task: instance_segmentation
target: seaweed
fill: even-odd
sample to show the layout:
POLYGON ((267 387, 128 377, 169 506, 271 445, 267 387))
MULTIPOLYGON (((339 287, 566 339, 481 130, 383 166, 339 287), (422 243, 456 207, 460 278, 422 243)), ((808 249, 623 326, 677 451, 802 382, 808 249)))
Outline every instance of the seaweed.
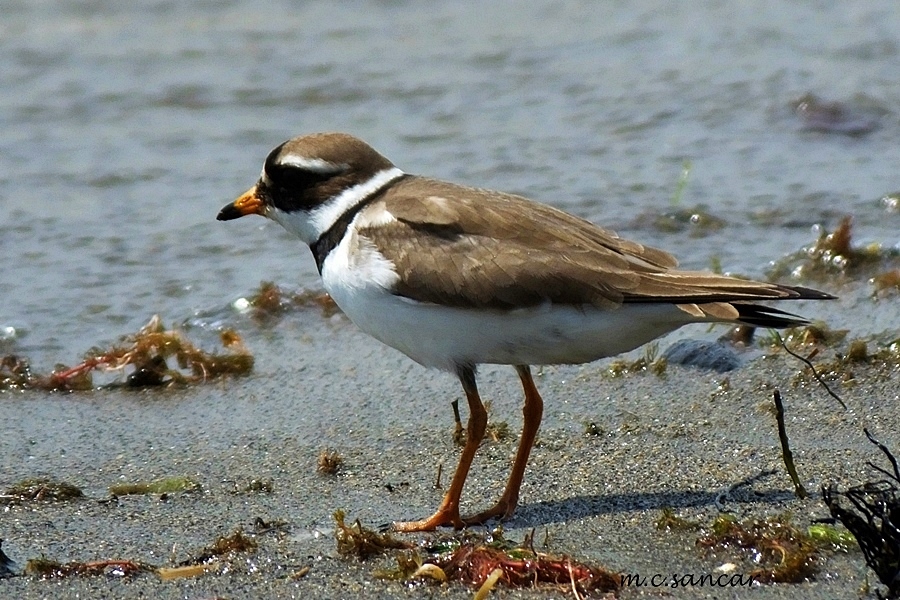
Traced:
POLYGON ((76 486, 68 483, 48 478, 31 478, 20 481, 9 488, 1 498, 9 503, 20 503, 36 501, 67 501, 80 499, 84 497, 82 490, 76 486))
POLYGON ((318 456, 317 467, 318 472, 325 475, 336 475, 343 464, 343 459, 338 452, 326 449, 323 449, 318 456))
POLYGON ((662 513, 656 524, 657 530, 674 531, 690 531, 699 530, 701 527, 700 523, 696 522, 680 517, 675 514, 674 509, 670 507, 667 507, 662 509, 662 513))
POLYGON ((131 576, 144 572, 150 572, 156 570, 153 566, 129 560, 101 560, 85 562, 75 561, 67 563, 62 563, 42 557, 28 560, 25 569, 25 574, 47 579, 54 578, 63 578, 73 576, 98 576, 102 575, 131 576))
POLYGON ((274 481, 270 478, 252 478, 240 491, 244 493, 272 493, 274 490, 274 481))
POLYGON ((0 359, 0 390, 9 389, 26 389, 33 386, 36 379, 32 373, 27 359, 14 355, 8 355, 0 359))
POLYGON ((496 530, 488 535, 465 533, 452 537, 440 538, 434 542, 421 544, 418 548, 399 553, 396 557, 397 568, 377 570, 374 575, 381 579, 408 581, 426 578, 438 582, 453 581, 479 588, 475 598, 484 598, 495 584, 501 583, 511 588, 534 587, 540 584, 556 585, 562 590, 572 590, 577 599, 589 593, 617 592, 621 585, 621 575, 601 567, 580 562, 565 555, 555 555, 539 552, 533 548, 532 535, 526 537, 520 545, 503 537, 502 530, 496 530))
POLYGON ((770 330, 770 335, 762 338, 760 342, 761 346, 779 347, 783 345, 790 349, 798 349, 811 346, 819 346, 827 348, 835 348, 845 341, 849 333, 847 329, 832 329, 823 323, 814 323, 809 325, 789 328, 780 332, 776 330, 770 330))
POLYGON ((658 343, 654 342, 646 345, 642 356, 630 362, 623 359, 616 359, 607 366, 606 373, 609 377, 616 378, 635 373, 644 373, 649 371, 660 377, 664 375, 667 369, 668 363, 666 357, 659 357, 659 348, 658 343))
POLYGON ((149 322, 136 333, 123 338, 121 343, 106 349, 92 348, 80 363, 72 367, 60 365, 48 376, 33 375, 26 359, 11 355, 0 360, 0 389, 36 389, 48 391, 82 391, 93 389, 92 372, 96 370, 129 372, 125 379, 125 386, 131 388, 177 384, 201 383, 227 375, 245 375, 253 369, 254 359, 234 330, 225 330, 220 333, 221 342, 228 352, 223 354, 206 352, 195 346, 179 331, 165 329, 158 315, 154 315, 149 322), (175 364, 170 366, 170 358, 175 364))
POLYGON ((381 554, 390 549, 409 549, 414 546, 410 543, 399 539, 387 533, 381 533, 363 527, 358 519, 351 525, 345 524, 345 512, 337 509, 333 515, 336 523, 335 535, 338 553, 344 556, 354 556, 362 560, 381 554))
POLYGON ((806 93, 800 98, 791 103, 791 107, 802 122, 802 129, 823 133, 833 133, 851 136, 861 136, 876 130, 879 126, 878 114, 874 106, 864 109, 858 105, 859 101, 854 104, 840 101, 825 101, 811 93, 806 93))
POLYGON ((807 527, 807 534, 818 546, 840 551, 846 551, 858 547, 856 538, 851 532, 823 523, 816 523, 807 527))
POLYGON ((218 537, 211 545, 204 548, 195 556, 178 563, 178 567, 185 567, 212 563, 217 559, 224 556, 237 553, 248 553, 255 552, 258 547, 258 543, 251 538, 245 535, 241 529, 238 529, 230 535, 218 537))
POLYGON ((877 272, 900 261, 900 250, 893 248, 885 248, 878 244, 873 244, 863 247, 852 246, 852 217, 848 215, 842 218, 835 230, 830 233, 823 228, 819 237, 813 245, 799 250, 773 262, 767 273, 769 280, 792 279, 802 281, 829 282, 872 277, 877 272))
POLYGON ((631 227, 641 229, 651 229, 665 233, 679 233, 687 231, 691 237, 703 237, 711 233, 722 229, 727 226, 727 221, 710 213, 707 206, 701 204, 686 208, 675 208, 665 211, 649 211, 639 214, 631 224, 631 227))
POLYGON ((864 429, 865 436, 885 455, 891 466, 890 471, 870 462, 866 463, 884 477, 878 480, 871 481, 840 491, 836 484, 823 485, 821 490, 824 501, 833 517, 846 527, 855 537, 867 564, 888 589, 888 598, 900 598, 900 471, 897 460, 888 448, 873 437, 868 430, 864 429), (851 506, 845 508, 841 499, 846 500, 851 506))
POLYGON ((169 477, 147 482, 142 482, 119 484, 108 487, 110 492, 114 496, 159 494, 167 494, 171 493, 200 491, 202 488, 201 484, 188 477, 169 477))
POLYGON ((749 520, 745 522, 740 522, 730 515, 721 515, 715 519, 709 531, 697 540, 697 545, 703 548, 714 549, 724 549, 736 547, 750 554, 759 567, 750 572, 750 577, 761 583, 797 583, 813 578, 818 570, 819 558, 817 552, 818 546, 806 533, 789 524, 786 517, 749 520))
POLYGON ((845 385, 851 385, 855 383, 857 370, 865 367, 869 376, 879 375, 888 380, 894 377, 900 366, 900 340, 894 339, 883 342, 878 339, 853 339, 840 351, 836 351, 831 359, 817 362, 815 374, 808 369, 798 373, 793 379, 792 384, 797 385, 805 384, 811 375, 822 381, 838 381, 845 385))
POLYGON ((265 322, 276 318, 293 310, 301 310, 311 307, 319 308, 323 318, 329 318, 336 314, 340 313, 340 309, 329 295, 323 291, 309 290, 292 291, 284 290, 273 282, 263 280, 255 294, 247 298, 236 301, 235 305, 241 310, 248 310, 255 320, 265 322))
POLYGON ((900 293, 900 268, 893 268, 875 275, 870 281, 873 287, 873 297, 880 298, 892 294, 900 293))
POLYGON ((377 569, 374 574, 377 578, 390 580, 407 581, 426 579, 439 582, 454 581, 481 588, 475 597, 483 597, 495 583, 501 582, 510 587, 530 587, 542 583, 555 584, 573 590, 577 598, 589 592, 615 592, 621 585, 620 575, 603 568, 578 562, 565 555, 556 556, 535 551, 532 542, 533 534, 518 544, 505 539, 500 528, 488 535, 465 532, 416 544, 365 528, 358 520, 352 525, 346 525, 343 511, 337 510, 334 516, 337 526, 335 534, 339 554, 363 560, 383 554, 389 550, 401 550, 395 555, 396 568, 377 569))

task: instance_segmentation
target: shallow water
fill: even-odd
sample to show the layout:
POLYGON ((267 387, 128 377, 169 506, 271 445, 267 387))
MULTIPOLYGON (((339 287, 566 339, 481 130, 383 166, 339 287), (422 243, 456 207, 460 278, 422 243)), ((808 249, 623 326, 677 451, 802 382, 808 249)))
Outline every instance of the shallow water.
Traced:
MULTIPOLYGON (((617 229, 621 234, 670 250, 688 267, 706 268, 716 256, 726 270, 760 277, 768 262, 813 241, 817 224, 832 228, 842 214, 854 214, 857 241, 897 245, 900 215, 885 208, 879 198, 897 190, 900 17, 894 0, 800 3, 762 2, 746 8, 711 0, 661 8, 658 2, 407 3, 397 2, 327 3, 147 2, 5 2, 0 28, 0 243, 0 352, 23 354, 41 371, 137 329, 156 312, 168 323, 190 321, 214 328, 224 321, 241 324, 227 306, 268 279, 290 288, 319 286, 309 252, 274 224, 249 219, 226 224, 214 221, 219 208, 253 183, 267 151, 293 134, 338 129, 359 135, 408 171, 523 193, 617 229), (809 91, 827 100, 847 100, 877 112, 879 128, 859 137, 806 131, 788 104, 809 91), (700 237, 687 230, 664 233, 637 223, 641 213, 670 209, 686 160, 691 168, 679 207, 703 204, 727 226, 700 237)), ((864 332, 898 328, 897 313, 888 301, 873 306, 863 282, 833 308, 803 307, 814 316, 842 313, 864 332)), ((274 331, 242 330, 252 346, 274 331)))

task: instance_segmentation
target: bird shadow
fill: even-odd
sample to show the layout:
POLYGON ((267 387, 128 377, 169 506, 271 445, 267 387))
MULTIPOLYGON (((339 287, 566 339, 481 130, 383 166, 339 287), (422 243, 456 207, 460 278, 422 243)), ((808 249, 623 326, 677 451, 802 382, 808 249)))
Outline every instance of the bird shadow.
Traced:
POLYGON ((713 507, 719 510, 729 510, 729 505, 771 505, 784 503, 798 498, 793 490, 781 489, 753 490, 750 486, 756 481, 772 473, 764 472, 747 478, 721 491, 693 491, 677 490, 658 492, 641 492, 614 494, 602 494, 575 496, 563 499, 520 505, 509 525, 519 524, 532 526, 577 520, 609 514, 639 510, 661 510, 667 508, 678 509, 702 507, 713 507))

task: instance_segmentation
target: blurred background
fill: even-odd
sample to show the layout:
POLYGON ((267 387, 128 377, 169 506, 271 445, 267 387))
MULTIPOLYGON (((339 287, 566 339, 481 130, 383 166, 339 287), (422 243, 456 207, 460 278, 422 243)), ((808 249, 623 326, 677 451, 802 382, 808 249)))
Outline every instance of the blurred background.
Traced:
MULTIPOLYGON (((405 171, 524 194, 598 222, 626 236, 676 253, 683 266, 765 277, 771 262, 812 243, 845 215, 853 215, 854 244, 896 248, 900 226, 897 141, 900 137, 900 14, 895 0, 736 3, 713 0, 671 4, 643 0, 496 2, 330 2, 5 0, 0 28, 0 354, 22 354, 44 371, 57 362, 76 362, 85 350, 136 330, 156 312, 166 321, 214 331, 238 318, 232 302, 253 293, 264 279, 292 289, 320 289, 310 252, 273 223, 249 219, 225 224, 214 221, 218 209, 255 182, 268 150, 293 135, 326 130, 346 131, 365 139, 405 171)), ((841 320, 863 333, 899 327, 895 301, 874 301, 867 276, 816 285, 840 294, 843 301, 803 309, 812 316, 841 320)))

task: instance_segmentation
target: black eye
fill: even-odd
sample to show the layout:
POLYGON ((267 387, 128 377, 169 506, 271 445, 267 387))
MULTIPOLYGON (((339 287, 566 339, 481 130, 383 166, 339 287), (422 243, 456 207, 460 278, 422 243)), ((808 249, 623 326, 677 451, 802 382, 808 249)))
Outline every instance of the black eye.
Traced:
POLYGON ((310 187, 347 171, 347 165, 337 165, 318 158, 300 158, 290 155, 284 155, 282 151, 284 144, 271 151, 266 160, 264 170, 271 185, 288 190, 299 190, 310 187))
POLYGON ((283 189, 292 190, 300 190, 304 189, 331 178, 333 174, 325 174, 290 165, 274 165, 266 168, 266 175, 273 186, 283 189))

